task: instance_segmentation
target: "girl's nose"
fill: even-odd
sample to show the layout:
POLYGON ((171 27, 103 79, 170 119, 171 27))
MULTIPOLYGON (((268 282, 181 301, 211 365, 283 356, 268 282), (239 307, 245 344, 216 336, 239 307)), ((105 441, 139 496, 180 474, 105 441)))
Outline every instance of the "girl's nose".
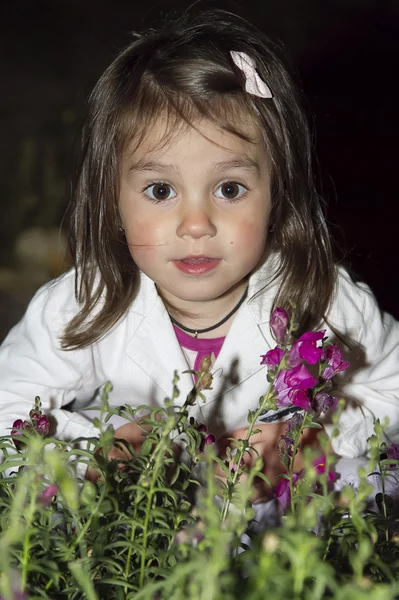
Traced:
POLYGON ((196 209, 186 210, 182 216, 177 229, 177 235, 182 238, 189 237, 196 239, 206 236, 212 237, 216 235, 217 229, 209 213, 204 208, 198 208, 196 209))

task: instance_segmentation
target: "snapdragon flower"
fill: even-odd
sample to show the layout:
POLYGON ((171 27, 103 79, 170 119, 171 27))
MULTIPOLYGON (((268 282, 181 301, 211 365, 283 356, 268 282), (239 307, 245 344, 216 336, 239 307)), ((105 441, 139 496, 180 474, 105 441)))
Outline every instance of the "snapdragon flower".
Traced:
POLYGON ((307 391, 315 386, 318 381, 308 370, 305 365, 301 364, 291 369, 285 370, 281 370, 278 374, 274 382, 274 388, 277 395, 277 407, 284 407, 292 405, 299 406, 308 411, 310 407, 310 400, 307 391))
POLYGON ((295 341, 289 353, 289 364, 293 367, 297 366, 304 360, 309 364, 315 364, 324 359, 324 350, 322 346, 318 346, 317 343, 323 339, 325 334, 325 330, 321 331, 315 332, 307 332, 295 341))
POLYGON ((278 307, 273 310, 270 321, 270 327, 275 338, 278 343, 284 343, 286 338, 288 329, 289 321, 289 317, 287 312, 281 307, 278 307))
POLYGON ((325 368, 322 376, 324 380, 329 380, 337 374, 337 373, 345 371, 350 365, 350 361, 343 361, 343 352, 341 348, 337 345, 328 345, 326 352, 327 361, 329 366, 325 368))

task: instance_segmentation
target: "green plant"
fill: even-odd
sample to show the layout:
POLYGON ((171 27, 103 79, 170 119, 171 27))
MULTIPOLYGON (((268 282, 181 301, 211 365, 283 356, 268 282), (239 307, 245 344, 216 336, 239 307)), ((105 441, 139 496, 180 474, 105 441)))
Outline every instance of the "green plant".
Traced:
MULTIPOLYGON (((212 381, 208 363, 204 360, 192 390, 181 406, 177 406, 178 378, 175 374, 173 393, 163 408, 110 409, 108 399, 112 387, 106 384, 102 397, 102 416, 96 421, 101 432, 99 438, 64 443, 48 437, 47 417, 42 414, 38 397, 28 420, 15 422, 12 434, 0 439, 0 450, 3 457, 0 467, 0 596, 9 599, 124 599, 259 600, 269 596, 277 600, 333 598, 337 600, 371 598, 390 600, 399 597, 399 521, 393 500, 385 492, 385 480, 393 475, 399 463, 399 446, 387 447, 382 440, 383 426, 376 420, 374 437, 370 441, 371 453, 369 470, 360 472, 358 490, 348 485, 338 492, 333 489, 335 457, 330 453, 330 439, 320 433, 321 454, 305 448, 305 468, 296 473, 292 466, 304 427, 319 427, 320 395, 329 386, 331 371, 345 363, 321 336, 290 341, 293 331, 288 328, 279 341, 280 352, 264 356, 269 372, 269 386, 256 411, 250 413, 246 439, 236 441, 226 461, 217 455, 213 435, 189 416, 189 407, 205 394, 212 381), (278 447, 287 469, 273 490, 270 502, 275 511, 276 522, 264 532, 253 530, 255 511, 250 501, 255 477, 262 477, 262 462, 260 458, 246 468, 243 459, 251 449, 251 437, 264 410, 292 400, 306 404, 305 395, 296 390, 306 388, 309 407, 294 416, 278 447), (141 422, 149 431, 138 453, 123 440, 116 440, 107 420, 116 413, 134 421, 145 409, 148 416, 141 422), (320 365, 320 376, 312 383, 303 369, 295 386, 281 386, 288 383, 299 355, 320 365), (102 473, 96 484, 76 480, 75 463, 86 462, 102 473), (378 510, 371 510, 367 504, 372 488, 366 477, 370 471, 382 477, 382 492, 376 499, 378 510), (126 460, 113 461, 106 458, 113 444, 126 452, 126 460), (216 466, 226 474, 225 484, 215 476, 216 466)), ((342 403, 332 418, 337 425, 342 403)))

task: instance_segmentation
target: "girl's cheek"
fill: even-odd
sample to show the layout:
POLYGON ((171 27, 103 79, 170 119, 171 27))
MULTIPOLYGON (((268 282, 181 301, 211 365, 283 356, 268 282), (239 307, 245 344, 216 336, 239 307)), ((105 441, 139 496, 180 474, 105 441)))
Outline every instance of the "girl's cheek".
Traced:
POLYGON ((243 221, 240 226, 238 230, 238 234, 236 238, 240 247, 245 248, 251 247, 263 249, 265 245, 267 237, 267 222, 243 221))

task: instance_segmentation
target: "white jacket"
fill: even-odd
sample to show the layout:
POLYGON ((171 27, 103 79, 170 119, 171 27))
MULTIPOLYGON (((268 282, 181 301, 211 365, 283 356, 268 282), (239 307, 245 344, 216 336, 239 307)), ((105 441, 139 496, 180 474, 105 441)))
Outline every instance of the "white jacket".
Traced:
MULTIPOLYGON (((74 271, 70 272, 42 287, 33 298, 23 319, 11 331, 0 349, 0 436, 8 433, 14 420, 27 418, 35 397, 40 396, 44 410, 53 414, 57 424, 56 438, 67 440, 96 435, 97 430, 85 414, 63 410, 64 406, 76 399, 75 407, 82 409, 91 402, 100 388, 109 380, 114 384, 109 403, 114 407, 126 404, 162 406, 165 398, 171 395, 174 370, 179 372, 180 403, 192 387, 192 376, 186 373, 187 364, 176 337, 169 317, 152 281, 143 275, 139 294, 123 318, 99 341, 87 348, 76 351, 62 351, 59 346, 59 338, 65 325, 78 310, 74 294, 74 271)), ((362 456, 367 450, 367 439, 373 432, 373 418, 389 417, 390 423, 387 433, 391 440, 399 443, 399 324, 389 314, 381 315, 374 298, 366 285, 353 283, 345 272, 340 271, 338 284, 329 319, 340 332, 350 335, 359 345, 358 351, 347 357, 352 363, 342 382, 342 391, 348 399, 354 399, 362 404, 362 409, 349 405, 341 418, 339 436, 332 441, 336 453, 348 457, 362 456)), ((248 410, 256 408, 260 396, 266 392, 266 368, 260 365, 260 356, 276 345, 269 331, 269 319, 275 288, 270 286, 251 301, 251 296, 263 285, 262 271, 251 277, 248 300, 239 308, 214 367, 213 389, 206 392, 206 404, 199 401, 192 414, 218 435, 246 425, 248 410), (235 363, 238 379, 233 383, 226 377, 235 363)))

